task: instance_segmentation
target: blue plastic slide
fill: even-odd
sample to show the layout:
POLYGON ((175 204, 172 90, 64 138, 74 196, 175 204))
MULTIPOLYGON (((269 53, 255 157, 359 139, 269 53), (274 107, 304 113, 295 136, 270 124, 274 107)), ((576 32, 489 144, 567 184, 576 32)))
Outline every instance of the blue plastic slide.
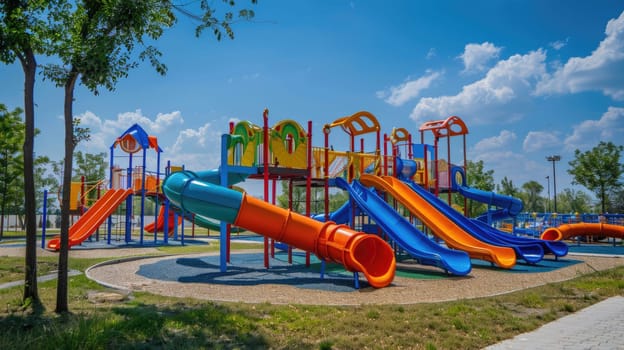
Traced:
POLYGON ((352 198, 362 211, 372 218, 381 228, 389 236, 403 249, 423 265, 435 266, 456 275, 467 275, 471 270, 471 263, 468 254, 462 251, 448 249, 431 240, 391 207, 373 191, 366 188, 355 179, 351 185, 344 179, 336 178, 336 186, 349 192, 352 198))
POLYGON ((412 182, 408 182, 409 187, 438 210, 443 213, 458 225, 477 238, 493 244, 512 247, 516 252, 519 257, 530 263, 534 263, 538 262, 542 259, 545 252, 549 252, 559 256, 567 254, 567 245, 564 252, 563 247, 550 245, 553 242, 514 236, 497 230, 482 222, 467 218, 440 199, 423 188, 412 182))
MULTIPOLYGON (((329 220, 339 224, 345 224, 349 222, 352 214, 352 207, 350 201, 346 201, 342 206, 335 211, 329 214, 329 220)), ((312 218, 318 221, 325 222, 325 214, 317 214, 312 216, 312 218)))
POLYGON ((508 214, 508 216, 515 216, 521 212, 523 207, 522 201, 516 198, 491 192, 481 190, 469 187, 466 182, 466 176, 463 168, 454 165, 451 170, 452 187, 467 198, 502 209, 496 215, 500 216, 501 215, 508 214))
POLYGON ((491 226, 485 222, 475 219, 469 219, 475 224, 482 227, 482 229, 487 231, 505 241, 513 244, 524 243, 534 244, 536 243, 540 245, 544 251, 545 254, 552 254, 556 257, 566 256, 568 252, 568 246, 566 243, 558 241, 552 241, 532 238, 512 235, 498 230, 491 226))
POLYGON ((493 209, 495 210, 490 210, 474 218, 475 219, 481 221, 485 223, 489 223, 498 221, 506 219, 512 216, 510 214, 508 210, 509 209, 493 209))

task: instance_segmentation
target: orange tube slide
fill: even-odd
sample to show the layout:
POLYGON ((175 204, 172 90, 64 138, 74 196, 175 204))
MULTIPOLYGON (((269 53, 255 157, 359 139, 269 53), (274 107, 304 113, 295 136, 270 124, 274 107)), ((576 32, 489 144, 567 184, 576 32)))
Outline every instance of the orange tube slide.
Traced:
POLYGON ((624 226, 620 226, 616 225, 599 223, 578 223, 574 224, 565 224, 556 228, 552 227, 547 229, 542 233, 540 238, 544 240, 557 241, 566 239, 577 236, 606 236, 618 238, 624 238, 624 226))
POLYGON ((344 225, 339 225, 332 222, 323 223, 299 214, 277 207, 245 194, 242 200, 239 212, 234 224, 252 231, 261 233, 278 241, 290 244, 300 249, 315 253, 319 258, 340 263, 349 271, 361 271, 372 286, 377 288, 386 287, 392 282, 395 274, 396 262, 392 248, 379 237, 355 231, 344 225))

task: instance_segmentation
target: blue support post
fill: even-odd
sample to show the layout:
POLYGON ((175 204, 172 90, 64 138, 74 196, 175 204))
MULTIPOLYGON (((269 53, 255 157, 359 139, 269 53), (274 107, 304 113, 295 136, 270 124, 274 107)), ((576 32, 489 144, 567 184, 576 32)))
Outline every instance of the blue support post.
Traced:
POLYGON ((143 147, 142 173, 141 199, 140 223, 140 244, 143 245, 144 239, 144 214, 145 210, 146 178, 146 149, 147 148, 143 147))
POLYGON ((168 224, 167 219, 168 221, 170 207, 169 206, 169 200, 167 199, 166 198, 163 204, 164 205, 163 218, 164 222, 163 229, 163 239, 165 244, 168 244, 168 237, 169 231, 168 224))
MULTIPOLYGON (((131 241, 131 224, 132 212, 133 194, 130 194, 126 200, 126 204, 125 227, 125 242, 128 243, 131 241)), ((130 154, 130 164, 127 170, 127 188, 130 189, 132 188, 132 154, 130 154)))
MULTIPOLYGON (((227 187, 228 183, 228 171, 227 148, 227 143, 229 135, 223 134, 221 138, 221 153, 220 180, 220 185, 227 187)), ((227 223, 224 221, 220 221, 220 271, 224 274, 227 270, 227 223)))
POLYGON ((360 289, 359 279, 359 275, 358 272, 353 272, 354 286, 355 289, 360 289))
MULTIPOLYGON (((178 224, 177 226, 178 215, 175 211, 173 217, 173 236, 174 240, 178 240, 178 224)), ((168 224, 168 223, 169 222, 165 223, 168 224)))

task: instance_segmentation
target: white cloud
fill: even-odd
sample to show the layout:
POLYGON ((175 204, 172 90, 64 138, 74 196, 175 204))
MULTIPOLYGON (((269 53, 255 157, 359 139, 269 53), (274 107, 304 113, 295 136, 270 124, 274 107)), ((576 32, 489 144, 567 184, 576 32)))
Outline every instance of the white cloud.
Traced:
POLYGON ((564 144, 567 150, 571 150, 578 149, 585 150, 596 146, 599 141, 610 141, 621 144, 624 139, 624 108, 618 107, 609 107, 607 111, 597 120, 586 120, 578 124, 573 126, 573 133, 565 139, 564 144))
POLYGON ((441 73, 433 71, 428 71, 426 75, 414 80, 408 80, 400 85, 391 87, 388 91, 378 91, 376 97, 383 98, 385 102, 393 106, 401 106, 410 100, 419 96, 421 92, 429 87, 433 81, 440 77, 441 73))
POLYGON ((136 123, 145 129, 149 134, 158 134, 169 130, 176 125, 182 125, 184 121, 179 110, 169 113, 158 113, 153 121, 139 110, 132 112, 126 112, 118 114, 116 119, 103 119, 89 110, 74 117, 81 119, 81 126, 86 127, 90 129, 90 140, 87 142, 82 142, 79 147, 90 153, 107 152, 114 141, 118 137, 131 126, 136 123))
POLYGON ((473 152, 480 154, 486 153, 494 151, 499 151, 504 148, 509 146, 517 137, 515 133, 511 131, 507 130, 502 130, 499 135, 483 139, 476 143, 473 148, 473 152))
POLYGON ((569 40, 569 38, 564 39, 566 40, 559 40, 549 43, 549 46, 553 48, 555 50, 559 50, 566 46, 568 44, 569 40))
POLYGON ((537 86, 535 91, 537 95, 550 94, 556 94, 575 93, 583 91, 598 91, 617 100, 624 100, 624 74, 620 74, 624 71, 624 11, 619 17, 608 22, 605 31, 606 37, 590 55, 585 57, 572 57, 551 75, 546 76, 537 86))
POLYGON ((527 152, 533 152, 541 150, 547 148, 560 145, 561 141, 556 133, 541 131, 532 131, 528 133, 523 142, 523 150, 527 152))
POLYGON ((428 60, 432 59, 437 56, 437 50, 434 48, 430 48, 427 53, 426 58, 428 60))
POLYGON ((174 163, 179 164, 185 164, 188 166, 192 164, 192 169, 209 169, 218 167, 220 162, 221 134, 225 131, 214 128, 211 123, 206 123, 196 129, 189 128, 179 131, 176 139, 172 146, 165 148, 165 151, 174 163))
POLYGON ((487 68, 486 66, 492 59, 497 58, 501 50, 502 49, 488 42, 485 42, 481 44, 476 44, 472 43, 465 46, 465 49, 463 54, 458 57, 463 60, 464 66, 464 72, 483 71, 487 68))
POLYGON ((499 62, 489 70, 484 78, 463 87, 461 92, 452 96, 428 97, 422 98, 414 108, 410 117, 417 122, 433 119, 446 117, 450 115, 459 115, 476 123, 483 123, 495 120, 518 120, 522 115, 512 115, 508 112, 515 110, 507 105, 513 101, 530 97, 532 86, 545 72, 545 63, 546 55, 543 50, 537 50, 524 55, 517 54, 499 62), (500 109, 503 105, 508 108, 500 109))

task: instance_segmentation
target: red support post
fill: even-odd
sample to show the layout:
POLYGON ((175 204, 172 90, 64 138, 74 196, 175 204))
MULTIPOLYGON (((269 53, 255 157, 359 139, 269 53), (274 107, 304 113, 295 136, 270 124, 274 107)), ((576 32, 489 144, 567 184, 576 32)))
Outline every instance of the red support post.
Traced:
MULTIPOLYGON (((306 216, 310 218, 311 211, 311 207, 310 203, 311 193, 312 169, 312 160, 313 156, 312 151, 312 121, 308 121, 308 130, 307 134, 308 140, 307 147, 307 154, 306 189, 306 216)), ((310 252, 306 251, 306 267, 310 267, 310 252)), ((289 248, 289 260, 292 254, 289 248)))
MULTIPOLYGON (((263 163, 264 161, 263 170, 263 177, 264 201, 269 203, 269 188, 268 190, 269 182, 269 146, 268 109, 265 109, 263 113, 263 163)), ((265 235, 264 240, 264 264, 265 268, 269 268, 269 239, 265 235)))

